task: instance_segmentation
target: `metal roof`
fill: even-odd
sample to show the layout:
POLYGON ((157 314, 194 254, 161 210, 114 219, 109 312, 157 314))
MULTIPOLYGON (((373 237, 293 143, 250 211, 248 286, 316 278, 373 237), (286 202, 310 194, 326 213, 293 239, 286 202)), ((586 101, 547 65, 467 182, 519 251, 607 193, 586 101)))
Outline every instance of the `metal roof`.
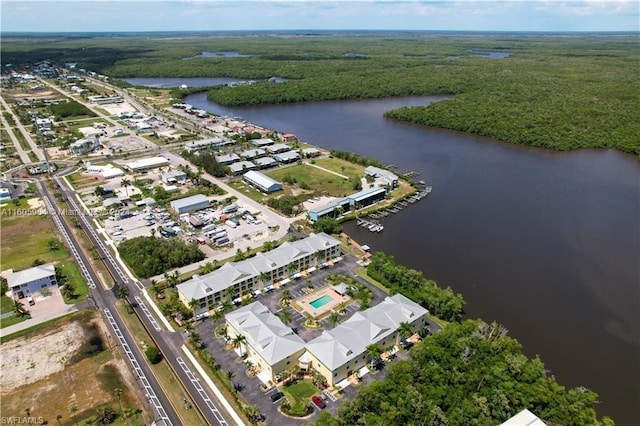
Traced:
POLYGON ((209 199, 205 196, 201 194, 197 194, 195 195, 171 201, 171 207, 175 210, 179 210, 185 207, 188 207, 196 204, 205 203, 203 202, 210 203, 209 199))
POLYGON ((7 281, 9 288, 12 288, 47 277, 55 276, 55 267, 51 262, 46 264, 40 265, 11 274, 7 277, 7 281))

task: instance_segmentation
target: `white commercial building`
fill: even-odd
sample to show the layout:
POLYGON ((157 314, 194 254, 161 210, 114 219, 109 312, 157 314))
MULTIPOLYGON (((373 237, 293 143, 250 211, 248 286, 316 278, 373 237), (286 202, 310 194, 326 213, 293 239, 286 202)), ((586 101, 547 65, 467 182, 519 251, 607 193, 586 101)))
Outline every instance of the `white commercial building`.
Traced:
POLYGON ((255 171, 249 171, 243 175, 243 179, 248 183, 261 191, 265 193, 269 193, 277 191, 282 189, 282 184, 267 176, 259 172, 255 171))
POLYGON ((160 157, 152 157, 148 158, 144 158, 140 159, 127 163, 126 162, 126 167, 132 171, 136 172, 140 172, 160 167, 166 166, 170 163, 166 158, 160 157))
POLYGON ((175 200, 170 203, 171 208, 179 214, 186 213, 193 211, 204 209, 210 206, 210 200, 202 194, 197 194, 195 195, 175 200))
POLYGON ((103 165, 97 165, 87 164, 87 173, 92 174, 98 174, 102 176, 105 180, 117 177, 124 176, 124 172, 120 169, 117 168, 111 164, 103 165))

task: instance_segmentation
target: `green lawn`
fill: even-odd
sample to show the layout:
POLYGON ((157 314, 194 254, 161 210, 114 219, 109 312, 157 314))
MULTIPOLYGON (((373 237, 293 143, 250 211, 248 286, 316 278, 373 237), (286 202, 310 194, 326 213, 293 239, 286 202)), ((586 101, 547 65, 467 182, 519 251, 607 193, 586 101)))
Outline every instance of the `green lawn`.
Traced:
POLYGON ((47 215, 18 215, 19 212, 32 212, 27 203, 23 201, 18 207, 12 204, 2 207, 3 213, 0 222, 2 230, 0 234, 0 243, 1 269, 9 269, 20 270, 30 267, 35 259, 40 259, 46 262, 54 262, 63 260, 70 255, 61 242, 57 250, 50 250, 48 241, 57 237, 54 232, 55 227, 47 215))
MULTIPOLYGON (((0 319, 0 328, 7 327, 24 321, 30 317, 28 315, 20 316, 15 315, 10 317, 0 319)), ((0 313, 12 312, 14 304, 13 300, 6 296, 2 295, 0 298, 0 313)))
POLYGON ((69 259, 59 264, 59 266, 63 274, 67 276, 69 280, 74 286, 77 296, 76 298, 70 300, 65 298, 65 303, 70 304, 74 304, 87 298, 89 292, 89 288, 76 263, 69 259))
POLYGON ((293 414, 298 413, 302 415, 306 414, 306 408, 310 403, 310 398, 315 394, 319 393, 319 389, 309 381, 305 380, 297 380, 294 384, 283 386, 282 390, 291 404, 291 408, 290 412, 293 414))
MULTIPOLYGON (((294 179, 298 187, 306 186, 317 195, 321 195, 342 197, 355 192, 352 182, 335 175, 312 166, 303 164, 301 165, 295 165, 279 169, 266 173, 270 177, 280 182, 287 180, 287 177, 294 179)), ((292 185, 284 183, 285 189, 291 188, 292 185)))
POLYGON ((346 176, 360 178, 364 176, 364 166, 346 161, 338 158, 321 158, 313 160, 316 165, 346 176))

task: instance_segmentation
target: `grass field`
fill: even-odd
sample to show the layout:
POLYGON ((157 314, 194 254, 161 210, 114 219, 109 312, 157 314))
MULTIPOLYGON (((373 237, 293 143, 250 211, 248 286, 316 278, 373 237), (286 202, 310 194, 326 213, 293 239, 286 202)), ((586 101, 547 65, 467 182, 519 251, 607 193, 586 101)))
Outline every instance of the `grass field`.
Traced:
POLYGON ((343 175, 351 177, 360 178, 364 175, 364 171, 365 167, 358 164, 352 163, 341 159, 335 158, 319 158, 312 161, 319 166, 343 175))
MULTIPOLYGON (((270 177, 280 182, 287 180, 295 180, 297 188, 307 188, 316 195, 343 197, 356 191, 353 187, 353 183, 350 181, 310 165, 302 164, 282 168, 266 173, 270 177)), ((284 183, 285 190, 291 189, 294 185, 284 183)))
MULTIPOLYGON (((22 316, 14 315, 9 317, 0 319, 0 328, 7 327, 17 324, 24 321, 30 317, 27 315, 22 316)), ((0 298, 0 313, 13 312, 14 304, 13 300, 6 296, 2 295, 0 298)))
POLYGON ((18 270, 30 267, 35 259, 40 259, 46 262, 54 262, 61 261, 69 257, 69 253, 61 242, 57 250, 50 250, 49 241, 58 238, 54 231, 55 227, 47 215, 30 214, 35 211, 23 202, 20 206, 8 205, 3 207, 0 223, 2 230, 0 234, 0 241, 1 269, 13 269, 18 270))

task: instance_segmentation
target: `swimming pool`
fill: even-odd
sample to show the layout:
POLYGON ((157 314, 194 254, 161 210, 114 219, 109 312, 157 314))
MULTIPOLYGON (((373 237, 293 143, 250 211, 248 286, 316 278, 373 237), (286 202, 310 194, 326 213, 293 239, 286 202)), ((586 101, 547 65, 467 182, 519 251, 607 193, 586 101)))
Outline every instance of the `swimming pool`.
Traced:
POLYGON ((323 306, 333 300, 334 299, 330 296, 326 295, 323 296, 308 303, 315 309, 317 309, 323 306))

